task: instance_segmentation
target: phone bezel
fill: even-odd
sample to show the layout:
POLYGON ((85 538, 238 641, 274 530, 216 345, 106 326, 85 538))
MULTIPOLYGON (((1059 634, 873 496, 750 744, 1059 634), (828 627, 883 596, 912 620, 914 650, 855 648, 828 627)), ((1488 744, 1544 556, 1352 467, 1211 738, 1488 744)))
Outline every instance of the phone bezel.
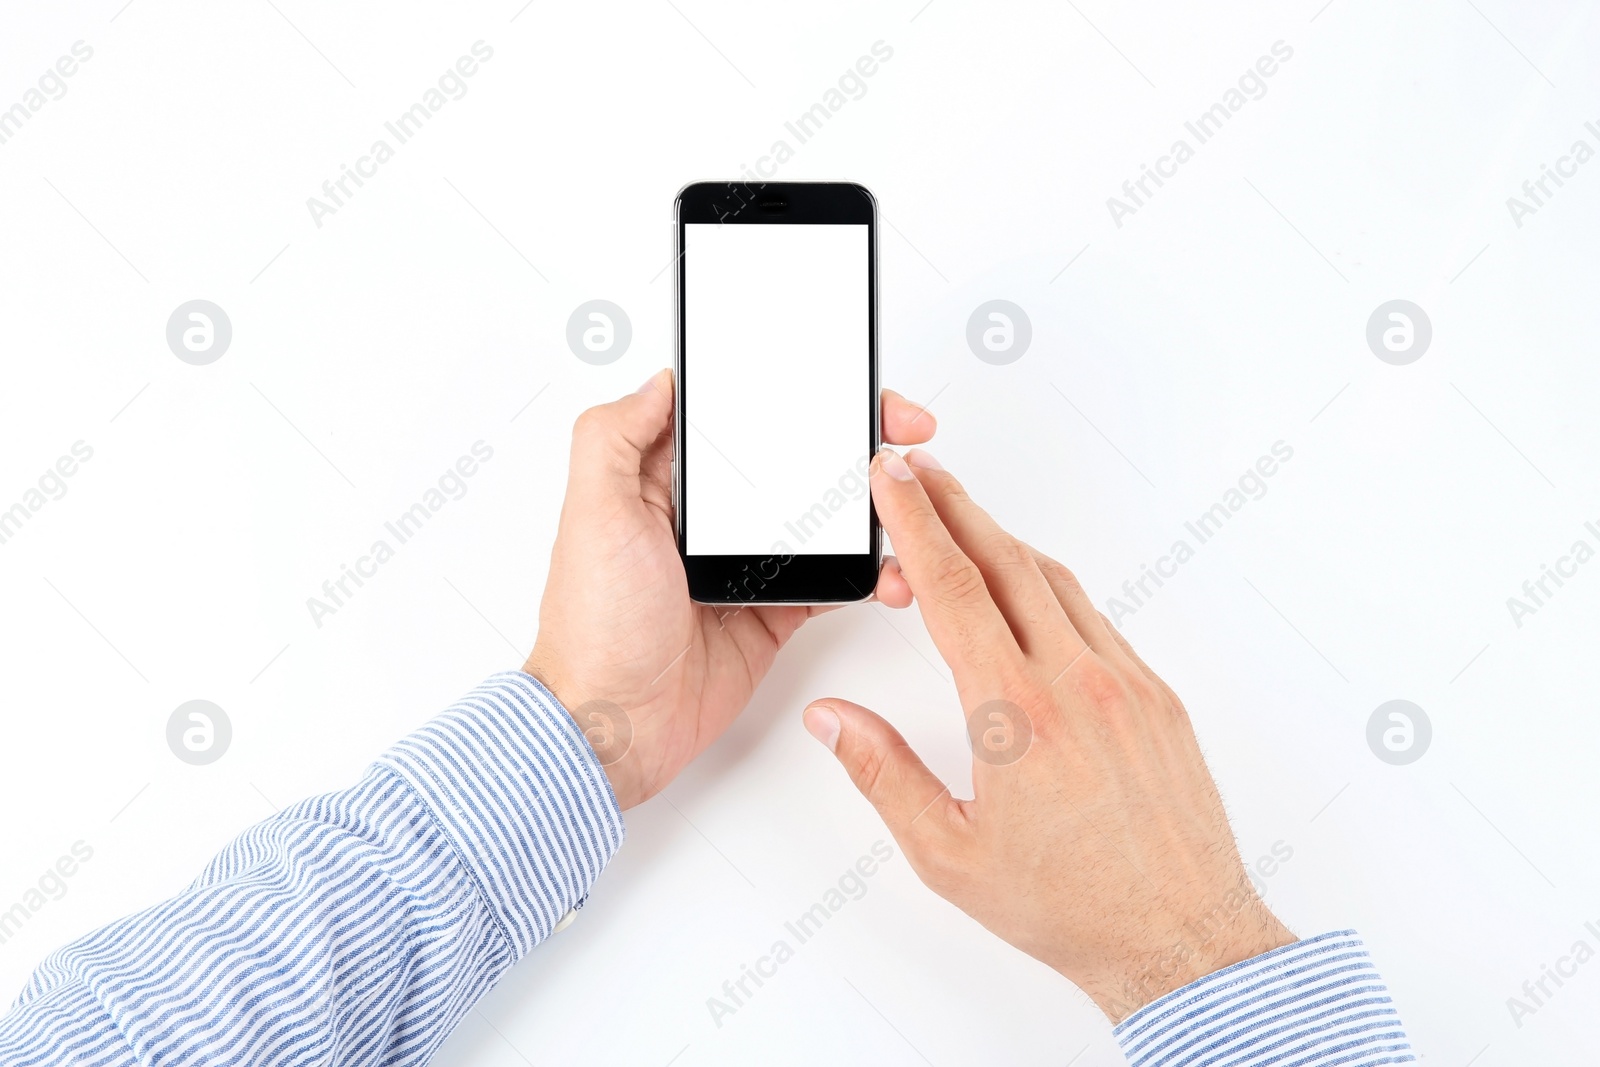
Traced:
POLYGON ((878 360, 877 205, 872 193, 860 184, 840 182, 693 182, 679 191, 674 203, 676 356, 673 486, 674 518, 677 543, 692 601, 711 604, 834 604, 858 602, 870 598, 882 562, 882 532, 869 495, 869 552, 860 554, 689 555, 686 551, 685 405, 689 382, 685 367, 686 293, 685 227, 690 223, 751 225, 864 224, 868 227, 869 392, 868 456, 875 455, 881 441, 878 360))

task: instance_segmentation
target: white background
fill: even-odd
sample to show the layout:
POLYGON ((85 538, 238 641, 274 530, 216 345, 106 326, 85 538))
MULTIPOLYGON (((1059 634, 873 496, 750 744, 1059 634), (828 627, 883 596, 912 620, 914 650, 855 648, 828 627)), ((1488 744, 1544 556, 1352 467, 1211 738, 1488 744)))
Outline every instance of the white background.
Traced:
MULTIPOLYGON (((1295 456, 1123 629, 1186 699, 1249 858, 1293 847, 1265 895, 1296 931, 1360 928, 1429 1064, 1592 1064, 1600 1050, 1600 962, 1591 963, 1518 1029, 1505 1004, 1600 919, 1596 852, 1600 565, 1591 564, 1517 629, 1505 602, 1600 517, 1596 271, 1600 161, 1589 163, 1518 229, 1504 202, 1600 118, 1600 31, 1591 5, 1474 0, 1118 5, 907 3, 564 5, 516 0, 437 7, 108 0, 7 6, 0 42, 0 103, 9 104, 80 38, 96 55, 0 154, 1 503, 11 503, 80 438, 96 455, 0 554, 5 697, 0 904, 8 905, 79 838, 95 856, 0 954, 0 985, 13 989, 55 944, 180 889, 233 833, 294 798, 350 784, 381 748, 530 647, 575 413, 637 385, 671 358, 670 205, 676 188, 750 164, 880 39, 894 54, 779 176, 860 180, 881 200, 884 384, 930 402, 942 428, 933 450, 1004 523, 1072 565, 1103 602, 1281 438, 1295 456), (306 600, 481 438, 495 457, 348 605, 315 629, 306 600), (319 230, 304 205, 479 38, 496 50, 468 87, 319 230), (1114 226, 1105 203, 1280 39, 1294 58, 1135 215, 1114 226), (171 709, 193 697, 217 701, 234 721, 233 748, 210 768, 180 764, 162 737, 171 709), (216 300, 233 319, 233 348, 209 368, 183 365, 165 347, 166 317, 191 298, 216 300), (1406 768, 1381 764, 1364 741, 1367 716, 1390 698, 1415 700, 1433 719, 1432 749, 1406 768), (1363 339, 1369 314, 1395 297, 1420 303, 1434 324, 1432 349, 1409 367, 1380 363, 1363 339), (616 364, 592 368, 565 348, 566 317, 594 297, 626 307, 635 340, 616 364), (963 339, 970 312, 997 297, 1027 309, 1033 347, 1008 367, 979 362, 963 339)), ((1081 995, 932 897, 898 857, 742 1011, 715 1029, 704 1003, 883 835, 872 813, 797 718, 808 697, 841 694, 883 710, 960 791, 967 757, 953 690, 915 615, 859 606, 807 625, 731 733, 658 799, 629 815, 630 839, 577 923, 521 966, 465 1021, 442 1058, 447 1064, 626 1063, 1118 1064, 1108 1027, 1081 995)))
POLYGON ((785 544, 785 554, 863 554, 870 549, 869 504, 861 471, 869 449, 868 227, 839 225, 688 224, 686 228, 686 363, 693 386, 687 392, 687 551, 696 555, 764 555, 785 544), (840 492, 839 481, 854 470, 855 499, 840 492), (786 528, 809 515, 806 527, 786 528))

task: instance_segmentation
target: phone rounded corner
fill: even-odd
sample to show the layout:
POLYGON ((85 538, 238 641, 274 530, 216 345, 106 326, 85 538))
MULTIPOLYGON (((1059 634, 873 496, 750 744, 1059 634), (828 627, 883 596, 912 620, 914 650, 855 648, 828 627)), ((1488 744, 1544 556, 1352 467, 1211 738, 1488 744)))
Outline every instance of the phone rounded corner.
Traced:
POLYGON ((681 185, 676 191, 672 200, 672 218, 675 224, 683 219, 683 209, 686 197, 689 191, 697 186, 705 184, 702 180, 692 180, 681 185))
POLYGON ((879 216, 879 200, 868 187, 858 182, 843 183, 863 198, 867 203, 874 220, 879 216))
POLYGON ((725 183, 701 179, 688 181, 679 187, 673 197, 673 222, 681 222, 684 217, 683 213, 686 200, 690 199, 690 192, 704 188, 713 188, 725 183))

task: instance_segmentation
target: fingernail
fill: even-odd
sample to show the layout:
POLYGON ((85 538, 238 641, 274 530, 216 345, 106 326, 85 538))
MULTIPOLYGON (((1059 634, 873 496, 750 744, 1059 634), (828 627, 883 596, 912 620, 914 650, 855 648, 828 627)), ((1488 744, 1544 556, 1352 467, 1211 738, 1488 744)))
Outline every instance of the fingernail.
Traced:
POLYGON ((891 477, 901 481, 909 481, 914 477, 911 471, 902 458, 890 448, 884 448, 879 452, 880 468, 891 477))
POLYGON ((803 723, 808 732, 831 751, 835 752, 841 729, 841 722, 836 712, 825 705, 812 705, 803 712, 803 723))
POLYGON ((657 380, 663 372, 659 371, 649 377, 635 392, 642 394, 647 392, 653 389, 657 380))
POLYGON ((907 454, 905 458, 910 465, 923 469, 942 471, 943 467, 932 455, 921 449, 912 449, 907 454))

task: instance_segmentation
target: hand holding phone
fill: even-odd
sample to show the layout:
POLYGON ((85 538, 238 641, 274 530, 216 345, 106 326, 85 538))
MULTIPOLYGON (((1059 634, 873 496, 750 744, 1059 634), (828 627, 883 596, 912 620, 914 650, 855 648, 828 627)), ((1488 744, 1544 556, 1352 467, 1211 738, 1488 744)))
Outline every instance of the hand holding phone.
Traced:
MULTIPOLYGON (((827 608, 786 605, 705 605, 692 602, 676 539, 672 507, 673 381, 663 370, 635 394, 584 412, 574 426, 568 484, 541 606, 537 642, 524 668, 554 693, 589 738, 624 809, 649 798, 718 737, 747 704, 781 648, 805 620, 827 608)), ((932 414, 886 389, 880 414, 885 438, 907 445, 928 440, 936 430, 932 414)), ((877 599, 890 607, 908 607, 912 597, 892 558, 877 579, 877 599)), ((787 433, 792 447, 804 447, 800 434, 787 433)))

